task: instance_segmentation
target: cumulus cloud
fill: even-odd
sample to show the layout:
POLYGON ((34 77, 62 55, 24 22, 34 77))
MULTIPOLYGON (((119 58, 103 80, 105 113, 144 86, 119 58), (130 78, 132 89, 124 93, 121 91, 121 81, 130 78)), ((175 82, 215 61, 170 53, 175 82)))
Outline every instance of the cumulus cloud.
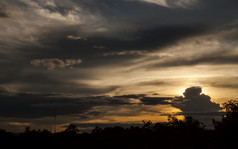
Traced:
POLYGON ((49 70, 53 70, 59 68, 72 68, 73 65, 74 67, 74 65, 82 63, 81 59, 67 59, 63 60, 56 58, 53 58, 49 59, 35 59, 30 62, 30 64, 32 64, 34 66, 42 66, 48 69, 49 70))
POLYGON ((176 107, 182 110, 184 114, 195 113, 202 113, 213 112, 217 112, 221 109, 220 108, 219 104, 216 103, 211 101, 211 97, 202 93, 202 88, 200 87, 189 87, 191 88, 187 88, 184 93, 183 92, 184 97, 179 97, 175 99, 172 103, 172 106, 176 107))
POLYGON ((206 124, 207 128, 213 128, 212 119, 219 119, 223 113, 223 112, 220 111, 221 109, 220 105, 216 103, 211 101, 211 97, 202 93, 202 88, 200 87, 189 87, 191 88, 187 88, 184 93, 183 92, 184 97, 177 97, 173 100, 171 101, 171 105, 174 107, 179 108, 182 112, 176 114, 181 114, 187 116, 191 116, 197 119, 198 119, 205 124, 206 124))

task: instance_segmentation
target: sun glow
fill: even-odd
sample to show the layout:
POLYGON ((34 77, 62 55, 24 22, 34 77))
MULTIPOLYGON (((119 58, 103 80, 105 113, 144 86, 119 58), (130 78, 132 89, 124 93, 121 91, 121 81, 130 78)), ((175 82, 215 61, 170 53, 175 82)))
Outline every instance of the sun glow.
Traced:
POLYGON ((179 89, 179 95, 184 96, 183 94, 185 91, 185 89, 181 89, 180 91, 179 89))
POLYGON ((202 94, 206 94, 206 90, 205 92, 203 88, 201 95, 202 94))

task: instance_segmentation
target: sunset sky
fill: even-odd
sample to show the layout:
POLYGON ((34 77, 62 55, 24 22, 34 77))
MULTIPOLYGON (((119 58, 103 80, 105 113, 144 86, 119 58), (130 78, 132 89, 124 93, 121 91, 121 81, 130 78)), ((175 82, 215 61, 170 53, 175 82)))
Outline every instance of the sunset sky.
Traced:
POLYGON ((77 124, 81 130, 92 128, 96 125, 100 126, 141 124, 143 120, 150 120, 154 122, 166 122, 168 114, 174 114, 181 118, 187 115, 191 115, 206 122, 214 118, 219 118, 221 114, 219 104, 231 99, 238 99, 238 0, 233 0, 0 0, 0 114, 0 127, 12 131, 22 131, 27 126, 51 130, 55 114, 57 117, 57 131, 63 130, 69 123, 77 124))

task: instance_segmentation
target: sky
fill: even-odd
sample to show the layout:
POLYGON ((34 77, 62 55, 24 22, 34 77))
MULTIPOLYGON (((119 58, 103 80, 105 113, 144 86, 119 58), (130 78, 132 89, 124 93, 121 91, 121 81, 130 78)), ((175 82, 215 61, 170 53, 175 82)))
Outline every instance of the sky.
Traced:
POLYGON ((120 125, 125 126, 137 124, 142 124, 142 120, 150 120, 154 122, 166 122, 168 114, 177 115, 181 120, 184 116, 191 115, 210 125, 212 118, 219 118, 221 114, 221 104, 228 100, 237 99, 238 79, 238 0, 232 0, 87 0, 0 0, 0 119, 0 127, 15 132, 22 131, 26 126, 51 130, 55 115, 57 119, 57 130, 61 131, 70 123, 77 124, 81 130, 88 130, 96 125, 103 126, 120 125))

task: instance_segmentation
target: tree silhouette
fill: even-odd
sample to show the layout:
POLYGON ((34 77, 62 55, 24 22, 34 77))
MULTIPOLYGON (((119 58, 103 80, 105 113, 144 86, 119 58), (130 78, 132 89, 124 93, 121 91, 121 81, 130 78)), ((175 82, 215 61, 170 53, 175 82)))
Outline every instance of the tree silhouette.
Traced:
POLYGON ((205 125, 199 121, 189 116, 185 117, 183 120, 179 119, 175 116, 169 115, 167 123, 152 123, 150 120, 146 121, 142 121, 144 126, 133 126, 126 128, 119 126, 101 128, 97 126, 93 129, 91 133, 77 133, 80 131, 75 124, 70 124, 63 132, 53 133, 47 130, 33 129, 29 127, 26 127, 25 132, 18 134, 10 133, 3 129, 0 129, 0 138, 3 147, 6 144, 10 148, 41 149, 45 147, 54 148, 64 148, 73 149, 77 147, 89 149, 93 148, 116 149, 151 149, 164 148, 168 149, 181 148, 185 149, 187 148, 192 149, 211 148, 232 149, 238 148, 237 138, 238 130, 238 101, 231 100, 222 104, 227 113, 223 115, 221 121, 214 121, 215 130, 204 129, 205 125), (7 142, 15 142, 10 144, 7 142))
POLYGON ((226 114, 222 116, 222 120, 220 121, 213 120, 213 123, 216 130, 222 130, 227 132, 231 131, 234 132, 238 132, 238 100, 232 100, 228 101, 224 103, 223 104, 223 109, 225 109, 227 113, 226 114))
POLYGON ((80 131, 75 124, 70 124, 65 130, 66 133, 76 134, 80 131))
POLYGON ((183 128, 198 129, 204 129, 205 127, 205 125, 197 120, 193 118, 190 116, 186 116, 184 120, 180 120, 175 116, 173 116, 169 115, 168 118, 168 125, 176 128, 183 128))

